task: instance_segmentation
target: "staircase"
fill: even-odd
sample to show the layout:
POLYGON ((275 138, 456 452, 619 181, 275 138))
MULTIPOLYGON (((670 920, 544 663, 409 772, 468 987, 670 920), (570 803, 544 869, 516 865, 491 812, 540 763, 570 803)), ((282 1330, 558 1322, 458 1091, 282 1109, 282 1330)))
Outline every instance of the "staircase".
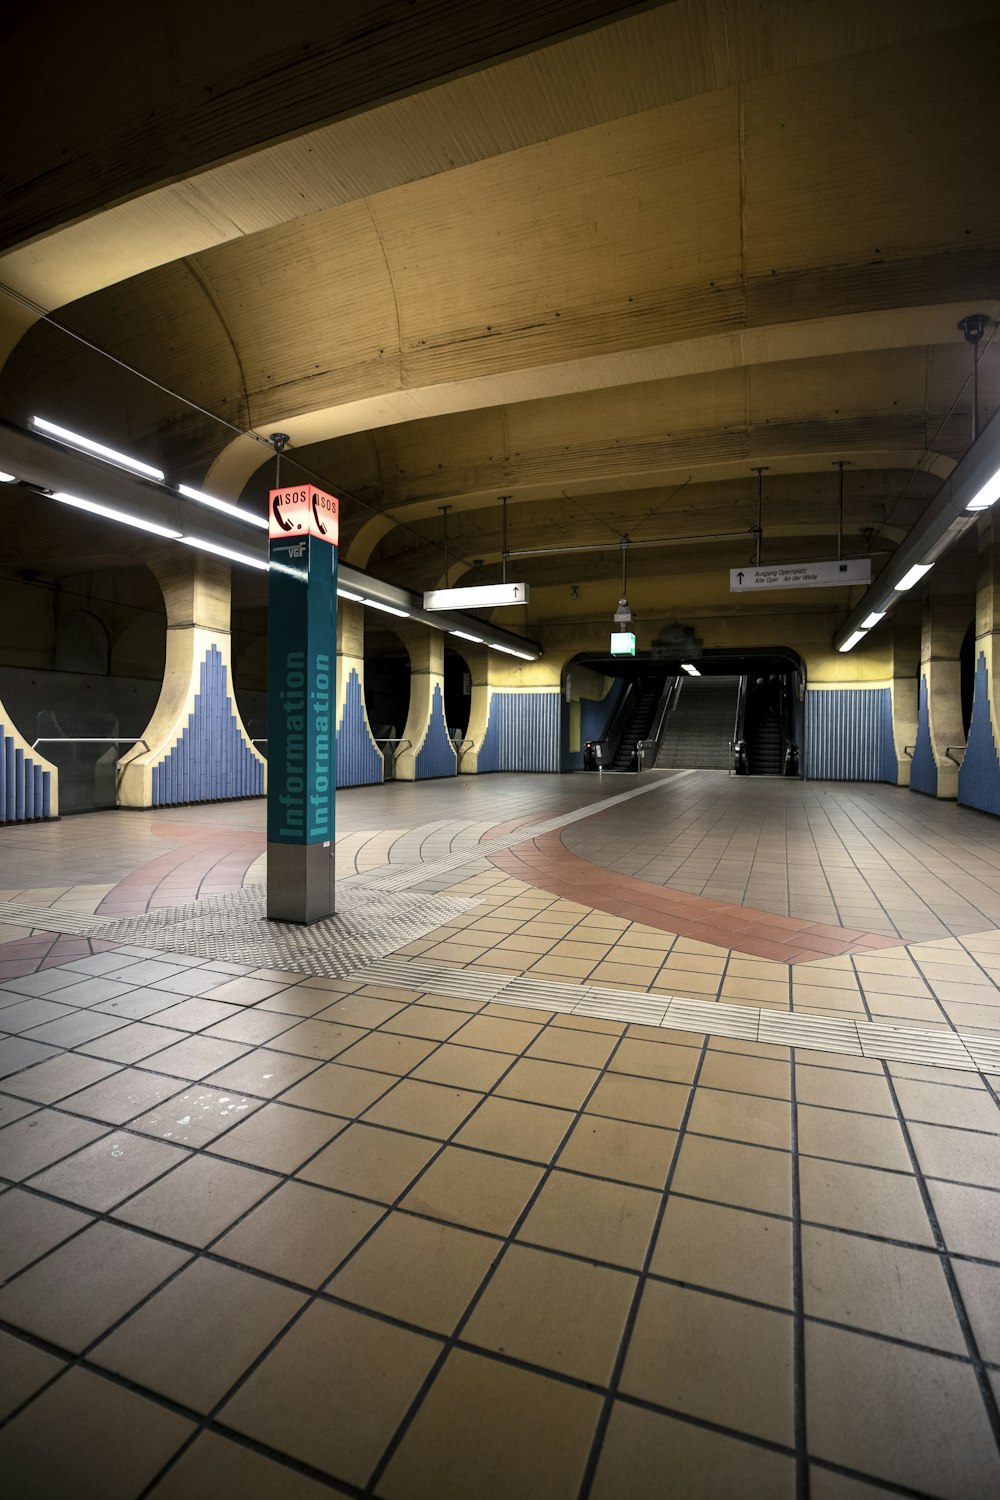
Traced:
POLYGON ((677 705, 669 716, 656 763, 657 767, 716 769, 728 769, 731 763, 729 746, 733 736, 740 681, 739 677, 707 677, 687 678, 681 685, 677 705))
POLYGON ((636 767, 636 749, 638 742, 646 737, 652 727, 663 690, 663 678, 641 679, 635 705, 626 724, 614 758, 605 769, 613 771, 634 771, 636 767))

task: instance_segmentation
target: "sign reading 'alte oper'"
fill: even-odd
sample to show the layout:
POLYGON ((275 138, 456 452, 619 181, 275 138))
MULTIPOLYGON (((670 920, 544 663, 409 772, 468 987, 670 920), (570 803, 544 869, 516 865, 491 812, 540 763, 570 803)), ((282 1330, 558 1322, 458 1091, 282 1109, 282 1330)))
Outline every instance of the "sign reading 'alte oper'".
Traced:
POLYGON ((271 490, 269 523, 270 557, 268 739, 269 761, 268 842, 292 844, 330 843, 334 836, 334 798, 336 781, 335 668, 337 546, 339 538, 338 501, 310 484, 271 490))

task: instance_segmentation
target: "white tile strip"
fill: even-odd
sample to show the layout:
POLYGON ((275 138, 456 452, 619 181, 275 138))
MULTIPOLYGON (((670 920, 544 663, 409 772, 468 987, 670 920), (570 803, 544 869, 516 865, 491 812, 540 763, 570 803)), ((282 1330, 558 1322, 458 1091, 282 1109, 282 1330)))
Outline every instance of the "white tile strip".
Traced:
POLYGON ((498 1002, 510 1006, 575 1015, 859 1057, 909 1062, 958 1070, 1000 1072, 1000 1036, 994 1038, 953 1032, 945 1028, 919 1028, 694 1000, 685 998, 492 973, 474 966, 415 964, 388 957, 351 975, 351 979, 387 983, 410 990, 423 990, 498 1002))

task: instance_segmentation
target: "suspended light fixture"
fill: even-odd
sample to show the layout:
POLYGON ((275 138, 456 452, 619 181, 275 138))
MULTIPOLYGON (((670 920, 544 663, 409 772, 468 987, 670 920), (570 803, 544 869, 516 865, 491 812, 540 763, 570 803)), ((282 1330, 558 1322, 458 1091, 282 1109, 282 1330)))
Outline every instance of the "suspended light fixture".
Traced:
POLYGON ((167 539, 176 540, 180 539, 182 534, 178 531, 101 504, 97 502, 65 492, 61 491, 52 494, 52 498, 62 503, 97 515, 103 518, 123 524, 167 539))
POLYGON ((160 482, 164 480, 164 472, 85 436, 64 428, 41 417, 33 416, 31 420, 36 429, 64 444, 78 450, 92 454, 109 462, 160 482))
POLYGON ((268 523, 266 519, 256 516, 234 504, 216 498, 184 484, 177 484, 178 492, 186 498, 207 506, 248 524, 267 529, 268 523))
POLYGON ((178 539, 187 545, 217 556, 232 562, 236 562, 253 568, 266 571, 268 567, 268 561, 254 557, 219 544, 195 537, 181 534, 178 539))
POLYGON ((895 585, 896 591, 907 591, 922 579, 933 567, 933 563, 917 564, 911 567, 908 571, 895 585))

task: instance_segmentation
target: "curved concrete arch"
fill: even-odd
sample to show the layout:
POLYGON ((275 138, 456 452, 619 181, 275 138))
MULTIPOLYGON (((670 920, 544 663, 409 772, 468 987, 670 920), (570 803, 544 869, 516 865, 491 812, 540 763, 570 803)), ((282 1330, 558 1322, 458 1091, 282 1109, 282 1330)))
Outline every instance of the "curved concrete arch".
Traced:
MULTIPOLYGON (((267 420, 287 432, 298 449, 361 431, 496 406, 505 406, 705 374, 842 355, 963 343, 956 322, 967 310, 965 304, 949 304, 850 314, 679 341, 669 344, 403 390, 389 390, 323 410, 279 412, 267 420)), ((250 438, 234 438, 213 461, 205 477, 205 486, 219 494, 238 495, 269 456, 269 450, 250 438)), ((1000 318, 1000 298, 984 311, 1000 318)))

